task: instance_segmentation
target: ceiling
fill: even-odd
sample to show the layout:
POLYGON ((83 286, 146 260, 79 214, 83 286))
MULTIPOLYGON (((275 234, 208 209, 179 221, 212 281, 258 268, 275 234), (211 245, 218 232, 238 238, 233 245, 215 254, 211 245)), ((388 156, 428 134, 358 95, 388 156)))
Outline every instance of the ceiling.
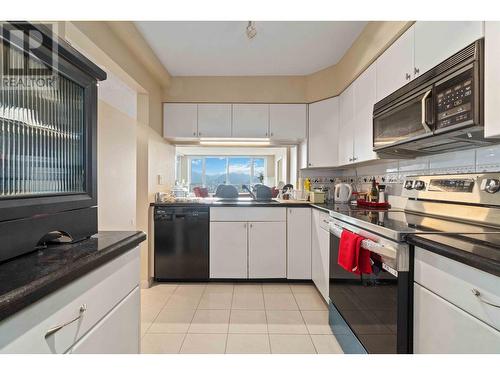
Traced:
POLYGON ((337 63, 361 32, 367 22, 357 21, 269 21, 255 22, 257 33, 256 37, 250 40, 246 35, 247 21, 140 21, 135 24, 169 73, 174 76, 242 76, 265 75, 307 75, 337 63))

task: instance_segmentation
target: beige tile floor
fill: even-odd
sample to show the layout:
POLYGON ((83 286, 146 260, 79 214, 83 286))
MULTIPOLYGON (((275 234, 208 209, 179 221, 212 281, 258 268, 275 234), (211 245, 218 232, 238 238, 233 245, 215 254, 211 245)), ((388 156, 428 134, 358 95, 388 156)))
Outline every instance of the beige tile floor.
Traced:
POLYGON ((328 326, 328 314, 327 307, 312 284, 260 283, 184 283, 177 284, 163 283, 141 291, 141 353, 199 353, 203 354, 228 353, 256 353, 335 354, 343 352, 328 326))

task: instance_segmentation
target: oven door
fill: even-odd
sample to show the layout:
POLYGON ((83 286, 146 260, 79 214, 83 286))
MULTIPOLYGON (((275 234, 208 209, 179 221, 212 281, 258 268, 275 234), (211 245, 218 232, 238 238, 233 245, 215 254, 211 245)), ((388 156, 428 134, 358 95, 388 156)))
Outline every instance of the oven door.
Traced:
MULTIPOLYGON (((409 323, 408 298, 408 272, 399 272, 395 271, 396 263, 396 258, 391 257, 389 247, 385 247, 384 255, 372 252, 373 272, 369 274, 357 275, 346 271, 337 264, 340 240, 340 232, 346 229, 340 224, 341 230, 330 230, 330 279, 329 296, 331 301, 368 353, 409 353, 409 340, 408 331, 409 323)), ((332 226, 338 226, 338 221, 333 221, 332 226)))

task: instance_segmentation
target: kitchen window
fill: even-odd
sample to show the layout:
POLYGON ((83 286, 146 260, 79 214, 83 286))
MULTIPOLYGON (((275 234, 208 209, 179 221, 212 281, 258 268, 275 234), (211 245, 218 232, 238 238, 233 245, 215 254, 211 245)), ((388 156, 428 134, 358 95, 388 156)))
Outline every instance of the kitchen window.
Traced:
POLYGON ((203 186, 207 188, 210 193, 214 193, 218 185, 223 184, 231 184, 235 186, 239 192, 243 192, 241 186, 244 184, 248 185, 264 182, 266 167, 266 157, 232 156, 193 156, 188 159, 189 172, 188 170, 188 177, 190 190, 196 186, 203 186))

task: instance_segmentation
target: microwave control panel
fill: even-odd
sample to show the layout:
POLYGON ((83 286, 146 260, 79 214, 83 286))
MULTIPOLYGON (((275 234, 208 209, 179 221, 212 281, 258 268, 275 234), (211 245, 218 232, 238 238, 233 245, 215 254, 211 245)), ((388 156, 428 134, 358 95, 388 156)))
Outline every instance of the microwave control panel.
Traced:
POLYGON ((446 87, 437 87, 436 102, 437 100, 437 129, 448 127, 468 121, 473 119, 473 99, 474 95, 473 88, 473 81, 470 74, 465 77, 461 75, 459 80, 453 80, 452 84, 445 83, 446 87))

